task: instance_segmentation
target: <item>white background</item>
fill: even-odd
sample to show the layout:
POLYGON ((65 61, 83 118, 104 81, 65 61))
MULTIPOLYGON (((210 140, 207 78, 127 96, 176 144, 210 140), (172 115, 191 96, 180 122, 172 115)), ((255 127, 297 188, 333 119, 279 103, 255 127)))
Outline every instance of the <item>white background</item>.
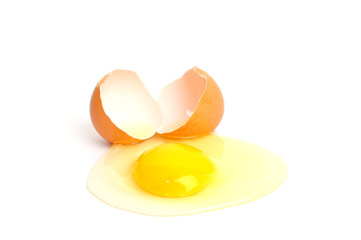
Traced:
POLYGON ((0 156, 0 239, 327 239, 361 239, 361 186, 361 136, 360 96, 361 68, 361 9, 359 1, 306 0, 300 1, 173 1, 5 1, 0 1, 0 79, 1 83, 0 106, 1 115, 0 122, 1 149, 0 156), (258 144, 283 157, 289 165, 289 176, 281 187, 266 197, 244 205, 191 216, 165 218, 139 215, 112 208, 92 196, 86 189, 87 172, 111 145, 100 138, 92 127, 89 116, 89 100, 96 83, 108 72, 118 68, 136 70, 154 96, 165 85, 179 77, 194 65, 208 72, 218 83, 224 95, 226 107, 224 117, 217 131, 220 135, 233 137, 258 144))

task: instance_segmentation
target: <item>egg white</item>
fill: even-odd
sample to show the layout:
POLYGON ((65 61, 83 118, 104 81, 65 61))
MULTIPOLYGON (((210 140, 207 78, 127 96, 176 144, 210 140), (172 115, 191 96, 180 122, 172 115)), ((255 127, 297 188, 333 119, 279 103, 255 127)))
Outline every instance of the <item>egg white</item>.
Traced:
POLYGON ((287 175, 287 165, 282 159, 263 148, 253 144, 231 138, 221 137, 211 134, 199 138, 183 140, 173 140, 155 136, 150 139, 138 144, 128 145, 114 144, 104 156, 98 161, 89 174, 87 185, 90 192, 105 203, 121 209, 148 215, 169 216, 193 214, 240 204, 255 200, 271 192, 282 184, 287 175), (142 153, 147 150, 164 143, 181 143, 193 146, 208 154, 215 164, 216 168, 216 173, 213 179, 205 188, 195 195, 181 198, 170 198, 157 196, 147 192, 138 186, 132 176, 132 165, 142 153))

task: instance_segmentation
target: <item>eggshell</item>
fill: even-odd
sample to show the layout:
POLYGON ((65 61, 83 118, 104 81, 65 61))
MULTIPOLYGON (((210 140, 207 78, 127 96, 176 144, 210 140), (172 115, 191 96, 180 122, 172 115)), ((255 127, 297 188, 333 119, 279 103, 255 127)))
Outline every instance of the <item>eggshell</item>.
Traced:
POLYGON ((102 78, 96 86, 92 95, 90 105, 90 112, 92 123, 99 134, 105 139, 113 143, 129 144, 139 142, 153 136, 160 125, 161 121, 161 116, 159 106, 147 91, 139 78, 134 72, 126 70, 115 70, 102 78))
POLYGON ((183 75, 183 77, 171 83, 163 89, 158 98, 158 102, 161 109, 163 120, 163 126, 157 131, 161 136, 171 138, 191 138, 207 134, 213 131, 218 125, 223 117, 224 109, 224 100, 220 89, 215 81, 204 71, 196 67, 195 66, 183 75))

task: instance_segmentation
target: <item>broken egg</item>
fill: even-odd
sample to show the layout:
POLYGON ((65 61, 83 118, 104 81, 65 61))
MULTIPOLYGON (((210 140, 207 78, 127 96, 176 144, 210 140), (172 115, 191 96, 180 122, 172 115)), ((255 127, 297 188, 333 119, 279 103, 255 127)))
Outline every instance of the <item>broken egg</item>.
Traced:
POLYGON ((223 116, 224 108, 223 96, 216 82, 205 72, 194 66, 180 78, 172 82, 163 89, 156 100, 152 98, 135 72, 124 70, 115 70, 104 77, 97 85, 91 98, 90 113, 94 127, 101 136, 114 144, 110 149, 93 167, 88 177, 87 186, 90 192, 105 203, 121 209, 149 215, 168 216, 187 215, 236 205, 255 200, 271 192, 281 185, 287 175, 287 165, 280 157, 257 145, 235 139, 218 136, 210 133, 218 126, 223 116))
POLYGON ((158 104, 147 91, 140 79, 135 72, 126 70, 115 70, 104 77, 96 86, 91 98, 90 109, 90 114, 93 125, 99 134, 109 142, 127 144, 139 142, 149 138, 155 134, 161 123, 161 116, 160 109, 158 104))
POLYGON ((221 121, 224 110, 224 103, 222 93, 214 80, 205 72, 195 67, 185 73, 183 77, 171 83, 161 91, 157 101, 155 101, 146 89, 142 82, 135 72, 126 70, 116 70, 108 74, 99 82, 95 88, 91 99, 90 108, 90 112, 92 123, 99 134, 108 141, 114 143, 128 144, 140 142, 151 137, 157 132, 165 137, 174 138, 187 138, 199 136, 209 133, 215 129, 221 121))
POLYGON ((191 138, 207 134, 213 131, 218 125, 223 117, 224 109, 224 102, 222 93, 215 81, 205 72, 196 67, 194 67, 188 71, 179 79, 171 83, 162 90, 158 98, 158 102, 160 106, 163 121, 162 125, 158 131, 162 136, 172 138, 191 138))
POLYGON ((87 186, 90 192, 105 203, 120 209, 148 215, 163 216, 171 216, 186 215, 224 208, 249 202, 257 199, 271 192, 281 185, 287 175, 287 165, 280 157, 261 147, 254 144, 235 139, 208 134, 201 137, 189 139, 172 139, 155 136, 150 139, 137 144, 128 145, 114 144, 95 165, 89 174, 87 186), (176 156, 168 149, 170 145, 180 144, 188 146, 183 153, 178 150, 176 156), (193 156, 188 152, 188 148, 198 149, 194 154, 201 155, 199 161, 192 162, 193 156), (212 164, 210 164, 203 154, 207 155, 212 164), (180 164, 178 160, 183 158, 184 162, 180 164), (142 165, 146 159, 151 162, 142 165))

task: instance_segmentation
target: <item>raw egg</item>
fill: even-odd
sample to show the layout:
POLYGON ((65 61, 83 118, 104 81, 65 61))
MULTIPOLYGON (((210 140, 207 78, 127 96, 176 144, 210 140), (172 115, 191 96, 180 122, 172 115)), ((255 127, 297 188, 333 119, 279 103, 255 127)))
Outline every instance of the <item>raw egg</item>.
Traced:
POLYGON ((185 215, 223 208, 248 202, 259 198, 271 192, 282 184, 287 175, 287 167, 285 162, 279 157, 259 146, 246 142, 230 138, 210 134, 201 137, 190 139, 169 139, 156 136, 146 141, 131 145, 114 144, 106 154, 98 161, 89 174, 88 183, 88 189, 99 199, 110 205, 121 209, 148 215, 167 216, 185 215))
POLYGON ((196 148, 183 144, 163 144, 145 152, 138 158, 133 167, 133 176, 138 185, 149 192, 160 196, 171 197, 181 197, 193 195, 205 187, 212 178, 215 168, 213 162, 203 152, 196 148))
POLYGON ((143 214, 162 216, 187 215, 226 207, 244 203, 257 199, 271 192, 282 184, 287 175, 287 166, 283 160, 262 147, 239 140, 218 136, 210 133, 218 126, 223 116, 224 108, 223 96, 216 82, 203 70, 193 67, 180 78, 171 83, 163 89, 156 100, 152 98, 135 72, 124 70, 115 70, 104 77, 97 85, 91 98, 90 113, 94 127, 101 136, 114 144, 106 154, 98 161, 89 174, 87 186, 91 193, 104 202, 118 208, 143 214))

